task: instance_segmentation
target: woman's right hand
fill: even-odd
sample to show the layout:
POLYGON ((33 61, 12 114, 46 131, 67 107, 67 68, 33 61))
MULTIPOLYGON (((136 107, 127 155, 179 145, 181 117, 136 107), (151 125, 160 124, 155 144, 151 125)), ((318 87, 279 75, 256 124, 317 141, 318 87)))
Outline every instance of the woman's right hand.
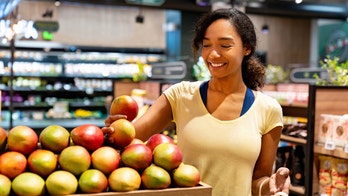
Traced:
POLYGON ((106 118, 104 122, 105 122, 105 126, 101 128, 104 134, 109 134, 113 132, 114 131, 112 127, 109 126, 115 121, 119 119, 127 119, 127 116, 125 115, 119 114, 115 114, 117 115, 110 115, 106 118))

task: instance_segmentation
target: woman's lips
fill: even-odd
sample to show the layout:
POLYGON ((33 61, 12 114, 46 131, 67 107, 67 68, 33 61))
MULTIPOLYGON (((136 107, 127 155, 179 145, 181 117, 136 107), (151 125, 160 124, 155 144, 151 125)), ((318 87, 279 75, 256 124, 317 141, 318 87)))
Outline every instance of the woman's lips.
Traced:
POLYGON ((224 65, 226 63, 211 63, 210 61, 209 65, 213 67, 220 67, 224 65))

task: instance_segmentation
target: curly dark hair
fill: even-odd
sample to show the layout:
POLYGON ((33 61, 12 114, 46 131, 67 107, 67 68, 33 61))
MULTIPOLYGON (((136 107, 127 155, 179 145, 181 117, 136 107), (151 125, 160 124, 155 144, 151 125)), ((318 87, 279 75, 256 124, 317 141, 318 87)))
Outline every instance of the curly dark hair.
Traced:
POLYGON ((252 22, 248 16, 244 13, 236 9, 232 8, 226 9, 220 9, 207 13, 200 18, 196 24, 194 28, 195 35, 193 39, 192 45, 193 53, 196 60, 198 51, 201 49, 203 41, 207 28, 215 21, 219 19, 225 19, 230 21, 230 22, 235 28, 237 32, 240 36, 244 46, 250 49, 250 54, 244 57, 242 64, 242 74, 243 80, 246 86, 254 90, 257 90, 264 86, 265 78, 265 67, 255 55, 257 40, 255 31, 254 26, 252 22))

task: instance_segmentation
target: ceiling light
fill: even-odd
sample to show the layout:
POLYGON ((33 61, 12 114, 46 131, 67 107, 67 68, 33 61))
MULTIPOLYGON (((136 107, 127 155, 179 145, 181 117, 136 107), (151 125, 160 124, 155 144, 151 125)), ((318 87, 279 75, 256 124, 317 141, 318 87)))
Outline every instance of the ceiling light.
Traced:
POLYGON ((61 4, 60 0, 55 0, 55 1, 54 5, 58 7, 58 6, 62 5, 61 4))
POLYGON ((268 34, 269 30, 269 26, 266 24, 264 24, 261 29, 262 33, 264 34, 268 34))
POLYGON ((295 0, 295 3, 298 4, 302 3, 304 1, 302 0, 295 0))

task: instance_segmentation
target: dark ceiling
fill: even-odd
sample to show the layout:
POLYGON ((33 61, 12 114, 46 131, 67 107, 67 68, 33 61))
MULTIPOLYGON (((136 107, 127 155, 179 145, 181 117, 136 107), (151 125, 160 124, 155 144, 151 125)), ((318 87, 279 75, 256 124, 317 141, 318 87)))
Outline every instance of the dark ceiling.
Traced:
MULTIPOLYGON (((348 0, 303 0, 303 2, 299 4, 295 4, 295 0, 164 0, 163 4, 156 8, 169 9, 174 9, 186 11, 203 12, 209 11, 212 8, 209 6, 199 6, 198 3, 205 4, 213 3, 218 1, 222 1, 226 3, 242 4, 246 5, 246 12, 248 13, 268 15, 274 15, 292 17, 299 17, 322 18, 337 19, 346 20, 348 16, 348 0)), ((97 4, 110 5, 132 6, 132 4, 126 3, 126 0, 60 0, 66 2, 72 2, 97 4)), ((137 0, 142 3, 144 0, 137 0)), ((156 2, 159 0, 153 0, 156 2)), ((133 1, 138 1, 136 0, 132 0, 133 1)), ((148 2, 149 0, 145 1, 148 2)))
MULTIPOLYGON (((150 6, 154 8, 165 9, 171 9, 194 12, 206 12, 211 10, 211 6, 201 6, 197 4, 209 4, 221 1, 228 3, 233 3, 234 5, 243 4, 245 5, 246 12, 251 14, 274 15, 279 16, 294 17, 318 18, 348 20, 348 0, 303 0, 301 4, 296 4, 294 0, 152 0, 155 2, 165 1, 161 6, 150 6)), ((139 5, 126 3, 126 1, 150 2, 151 0, 82 0, 59 0, 63 3, 75 3, 94 4, 116 6, 141 6, 148 7, 148 5, 139 5)), ((28 1, 57 1, 55 0, 25 0, 28 1)))
MULTIPOLYGON (((149 6, 145 4, 146 5, 134 4, 126 3, 126 0, 59 0, 65 3, 82 3, 95 4, 108 5, 113 6, 111 5, 120 6, 136 6, 149 7, 163 9, 171 9, 188 11, 201 12, 205 12, 210 10, 210 6, 199 6, 196 2, 195 0, 164 0, 163 4, 159 6, 149 6)), ((146 2, 150 2, 151 0, 146 0, 146 2)), ((139 0, 140 3, 143 0, 139 0)), ((208 0, 202 0, 205 1, 210 1, 208 0)), ((156 2, 156 0, 152 0, 154 1, 156 2)), ((53 1, 55 0, 50 0, 53 1)))
POLYGON ((303 3, 297 4, 293 1, 287 0, 270 0, 262 2, 250 2, 246 8, 246 12, 257 14, 263 14, 296 17, 323 18, 328 19, 333 19, 348 20, 348 1, 336 0, 303 0, 303 3))

